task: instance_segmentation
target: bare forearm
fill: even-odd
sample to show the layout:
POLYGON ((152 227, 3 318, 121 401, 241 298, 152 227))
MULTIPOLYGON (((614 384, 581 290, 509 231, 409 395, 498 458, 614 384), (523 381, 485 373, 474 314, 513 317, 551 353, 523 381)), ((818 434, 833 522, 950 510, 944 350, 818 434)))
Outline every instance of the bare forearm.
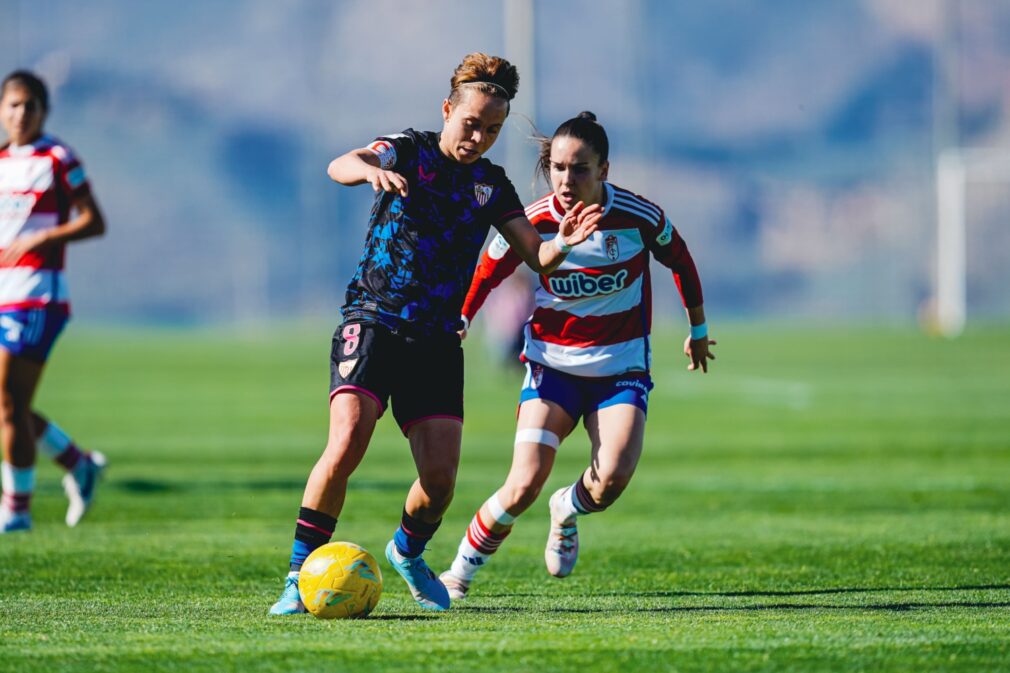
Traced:
POLYGON ((525 217, 509 220, 501 229, 502 234, 508 242, 512 250, 534 271, 541 274, 548 274, 557 268, 567 255, 551 240, 545 242, 525 217))
POLYGON ((704 324, 706 321, 704 309, 703 305, 698 305, 698 306, 686 309, 690 324, 694 326, 704 324))
POLYGON ((537 252, 537 261, 540 268, 534 268, 538 273, 547 274, 551 273, 563 262, 567 255, 567 252, 562 252, 559 246, 552 240, 542 242, 537 252))
POLYGON ((81 215, 65 223, 48 230, 45 236, 45 244, 65 244, 74 241, 83 241, 83 239, 102 235, 105 231, 105 222, 100 215, 96 217, 81 215))
POLYGON ((379 166, 374 154, 366 150, 353 150, 335 159, 328 165, 327 174, 332 180, 347 186, 354 186, 366 183, 369 171, 379 166))
POLYGON ((78 215, 69 221, 46 231, 44 240, 46 244, 60 244, 104 235, 106 229, 104 218, 98 208, 90 198, 88 198, 88 205, 78 208, 78 215))

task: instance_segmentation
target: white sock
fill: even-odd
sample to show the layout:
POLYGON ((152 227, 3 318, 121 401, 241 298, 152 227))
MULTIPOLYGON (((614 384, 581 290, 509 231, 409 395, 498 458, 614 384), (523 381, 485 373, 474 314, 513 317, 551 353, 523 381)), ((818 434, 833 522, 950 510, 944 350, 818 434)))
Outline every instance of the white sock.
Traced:
POLYGON ((35 483, 35 467, 17 468, 5 461, 0 464, 0 485, 2 485, 2 508, 12 512, 29 512, 31 496, 33 492, 35 483))
POLYGON ((401 563, 407 558, 400 553, 395 544, 392 544, 392 555, 394 559, 397 563, 401 563))
POLYGON ((554 501, 557 503, 552 510, 552 515, 559 516, 563 521, 577 516, 583 513, 576 506, 574 500, 575 500, 574 485, 570 485, 562 490, 561 495, 554 501))
POLYGON ((507 513, 502 505, 496 491, 483 505, 497 524, 510 527, 502 533, 491 533, 480 518, 480 509, 475 514, 461 541, 450 571, 453 575, 468 582, 497 550, 504 539, 511 531, 515 518, 507 513))

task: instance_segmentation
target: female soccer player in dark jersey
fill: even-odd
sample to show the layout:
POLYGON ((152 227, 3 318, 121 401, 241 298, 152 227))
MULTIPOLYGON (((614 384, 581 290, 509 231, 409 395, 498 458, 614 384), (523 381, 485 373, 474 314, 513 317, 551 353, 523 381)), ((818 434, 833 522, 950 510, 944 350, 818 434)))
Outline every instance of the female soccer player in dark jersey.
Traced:
POLYGON ((328 168, 329 177, 343 185, 371 184, 376 193, 363 255, 347 290, 342 323, 334 334, 331 358, 330 426, 327 446, 309 476, 296 526, 289 573, 282 595, 270 611, 273 615, 305 612, 297 590, 298 572, 308 553, 329 540, 343 506, 348 479, 363 457, 376 423, 390 401, 394 417, 408 441, 419 475, 407 494, 399 527, 385 550, 388 561, 405 580, 415 600, 426 609, 443 610, 449 607, 449 593, 420 557, 427 542, 433 536, 452 497, 459 458, 463 415, 463 358, 458 331, 461 327, 460 310, 489 227, 495 227, 529 266, 544 273, 560 265, 571 246, 581 242, 595 230, 601 208, 574 204, 561 222, 558 240, 544 242, 525 216, 522 206, 503 170, 482 157, 496 140, 519 84, 516 68, 503 59, 477 53, 468 55, 452 75, 450 95, 442 102, 443 127, 441 133, 409 130, 377 138, 372 144, 337 157, 328 168))
MULTIPOLYGON (((591 442, 591 465, 570 485, 555 492, 549 502, 551 524, 544 556, 549 574, 564 578, 574 569, 578 551, 576 517, 603 510, 618 498, 633 475, 642 450, 648 395, 651 388, 649 335, 651 319, 650 256, 674 271, 691 326, 684 349, 691 362, 688 369, 708 371, 709 347, 699 276, 685 243, 658 205, 607 181, 609 144, 605 131, 591 113, 583 113, 559 126, 552 139, 544 142, 539 166, 554 191, 526 208, 527 215, 544 238, 553 239, 564 211, 578 201, 604 208, 597 231, 576 247, 562 265, 541 276, 534 313, 526 326, 523 356, 528 371, 521 392, 512 466, 504 484, 479 508, 463 537, 451 568, 440 576, 454 600, 465 596, 473 579, 509 533, 516 518, 533 504, 551 471, 558 446, 582 418, 591 442)), ((473 318, 490 291, 516 270, 520 259, 506 239, 496 239, 482 258, 462 311, 465 322, 473 318)))
POLYGON ((28 71, 14 71, 0 84, 0 120, 8 138, 0 148, 0 376, 3 380, 0 389, 0 435, 3 441, 2 484, 3 496, 0 502, 0 534, 31 529, 30 503, 34 489, 36 444, 67 471, 62 483, 70 502, 64 521, 75 527, 91 504, 98 477, 106 462, 101 452, 82 452, 59 427, 32 410, 33 398, 49 354, 69 317, 69 301, 63 269, 66 243, 102 234, 106 226, 93 196, 84 169, 68 146, 42 131, 48 110, 48 93, 43 81, 28 71))

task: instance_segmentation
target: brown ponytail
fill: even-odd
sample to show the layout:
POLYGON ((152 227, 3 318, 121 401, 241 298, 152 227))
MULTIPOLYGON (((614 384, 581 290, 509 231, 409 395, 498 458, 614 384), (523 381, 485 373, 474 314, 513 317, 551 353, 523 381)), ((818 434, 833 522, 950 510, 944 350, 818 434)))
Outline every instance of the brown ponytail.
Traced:
POLYGON ((601 165, 608 160, 609 152, 609 142, 605 129, 598 122, 594 113, 588 111, 584 111, 575 117, 568 120, 561 124, 550 138, 542 137, 537 138, 540 145, 540 154, 534 170, 543 175, 549 185, 551 184, 550 177, 550 156, 551 146, 554 138, 564 136, 571 137, 581 140, 591 147, 598 156, 601 165))
POLYGON ((456 105, 460 98, 462 88, 469 88, 510 102, 518 91, 519 77, 516 67, 503 58, 488 55, 483 53, 476 52, 467 55, 455 70, 451 82, 451 91, 448 97, 450 105, 456 105))

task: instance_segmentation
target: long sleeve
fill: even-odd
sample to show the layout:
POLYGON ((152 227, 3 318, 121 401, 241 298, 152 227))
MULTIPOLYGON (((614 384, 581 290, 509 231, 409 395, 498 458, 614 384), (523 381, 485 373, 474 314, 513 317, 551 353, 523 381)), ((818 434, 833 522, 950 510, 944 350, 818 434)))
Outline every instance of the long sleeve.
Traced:
POLYGON ((684 306, 688 308, 699 306, 703 303, 703 294, 700 278, 694 261, 685 241, 673 226, 668 218, 664 218, 664 225, 659 229, 650 233, 642 232, 653 255, 659 262, 673 271, 674 278, 681 295, 684 306))
POLYGON ((462 309, 462 314, 471 322, 491 291, 500 284, 517 269, 522 260, 510 247, 503 236, 498 234, 483 254, 476 269, 462 309))

